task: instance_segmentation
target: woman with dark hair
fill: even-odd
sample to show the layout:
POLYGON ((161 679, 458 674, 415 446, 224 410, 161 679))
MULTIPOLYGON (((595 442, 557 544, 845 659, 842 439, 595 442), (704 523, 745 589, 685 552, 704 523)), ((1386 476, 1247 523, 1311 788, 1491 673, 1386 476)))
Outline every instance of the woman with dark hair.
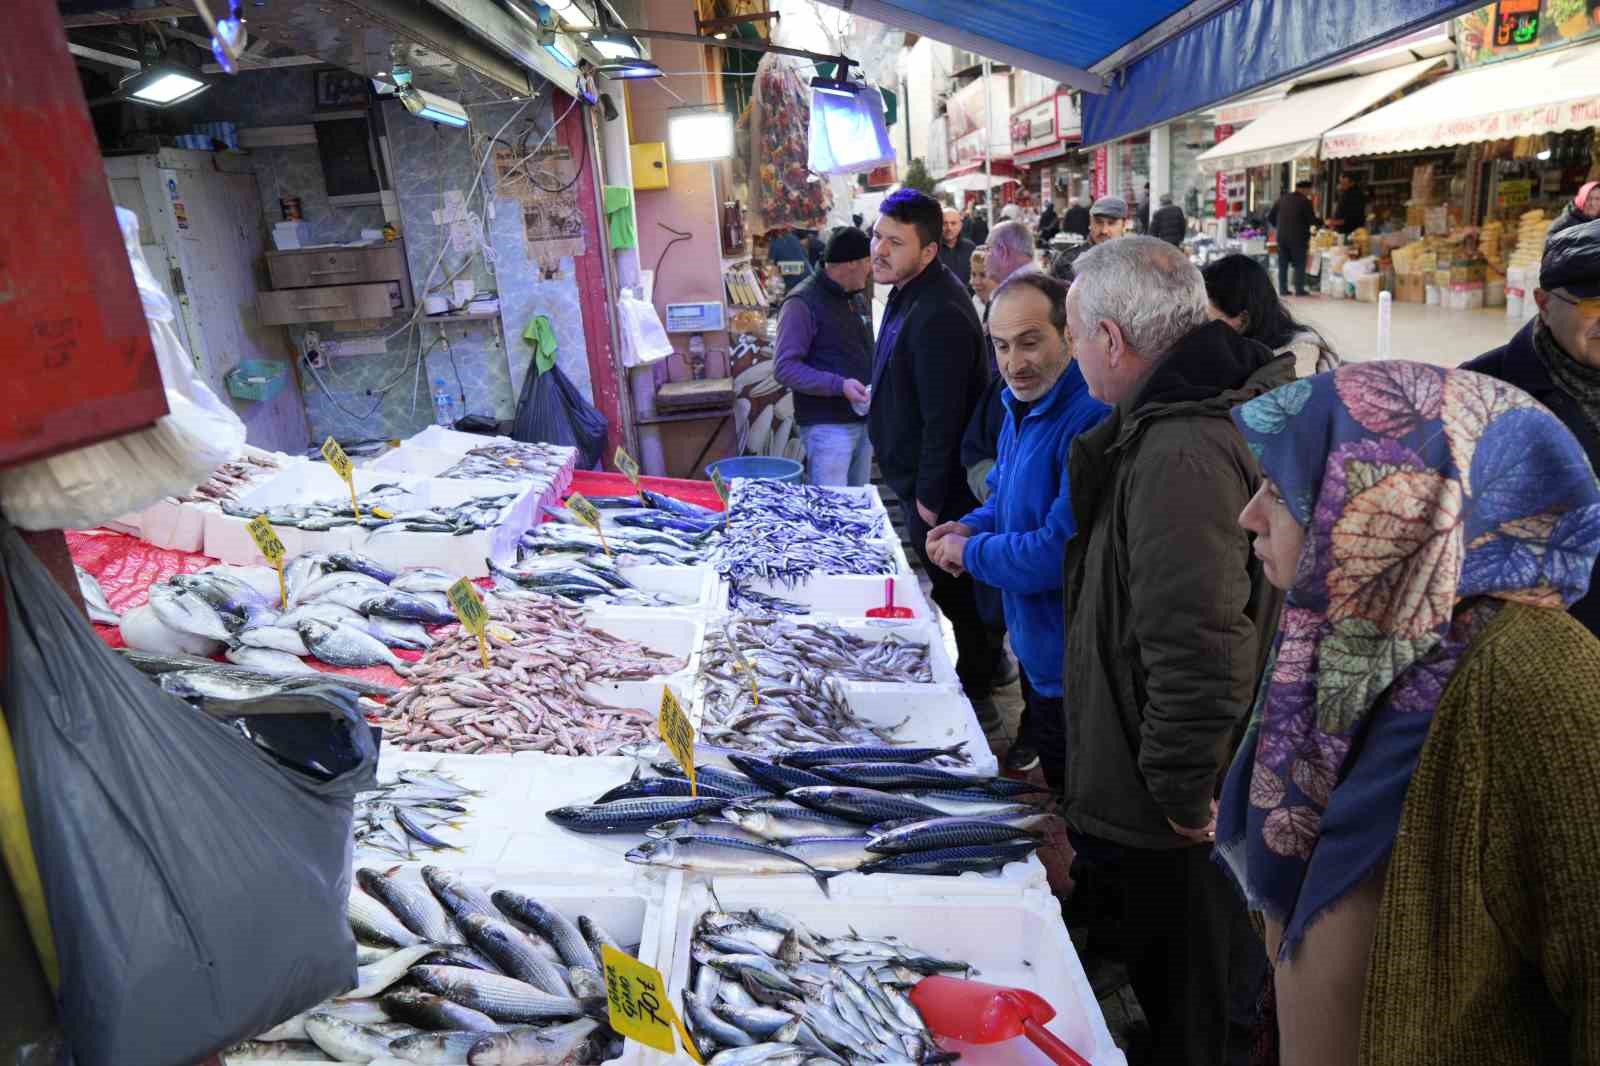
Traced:
POLYGON ((1277 353, 1292 352, 1296 357, 1296 376, 1302 378, 1337 368, 1343 362, 1322 336, 1314 329, 1297 321, 1280 299, 1266 270, 1248 256, 1237 254, 1214 261, 1202 270, 1214 320, 1224 321, 1236 331, 1267 346, 1277 353))

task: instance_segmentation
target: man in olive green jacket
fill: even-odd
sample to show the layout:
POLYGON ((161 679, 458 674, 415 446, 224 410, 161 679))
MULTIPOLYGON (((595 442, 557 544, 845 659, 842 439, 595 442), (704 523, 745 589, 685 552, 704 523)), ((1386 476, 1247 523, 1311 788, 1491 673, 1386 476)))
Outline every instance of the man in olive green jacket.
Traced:
POLYGON ((1243 900, 1211 861, 1217 788, 1245 724, 1281 605, 1236 519, 1260 484, 1257 463, 1227 415, 1233 406, 1294 378, 1294 362, 1208 318, 1204 279, 1180 251, 1155 237, 1133 237, 1098 246, 1080 258, 1067 307, 1074 352, 1093 395, 1116 407, 1108 419, 1077 439, 1069 461, 1072 505, 1079 526, 1065 559, 1066 655, 1063 674, 1069 703, 1066 817, 1077 849, 1122 902, 1122 949, 1132 985, 1152 1027, 1153 1061, 1168 1066, 1215 1066, 1227 1059, 1230 940, 1244 920, 1243 900))

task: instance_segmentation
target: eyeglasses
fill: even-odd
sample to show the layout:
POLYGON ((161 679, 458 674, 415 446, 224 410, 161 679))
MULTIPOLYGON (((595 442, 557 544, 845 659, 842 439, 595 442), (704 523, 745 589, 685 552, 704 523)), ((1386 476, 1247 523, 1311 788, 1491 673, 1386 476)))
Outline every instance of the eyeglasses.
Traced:
POLYGON ((1582 313, 1586 315, 1600 315, 1600 297, 1571 298, 1553 290, 1547 290, 1548 295, 1575 307, 1582 313))

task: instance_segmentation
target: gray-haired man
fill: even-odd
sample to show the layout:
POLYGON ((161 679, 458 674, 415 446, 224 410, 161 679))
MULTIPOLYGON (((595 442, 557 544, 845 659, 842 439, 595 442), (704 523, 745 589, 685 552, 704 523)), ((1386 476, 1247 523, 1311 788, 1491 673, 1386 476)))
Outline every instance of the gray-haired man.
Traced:
POLYGON ((1294 361, 1207 318, 1208 299, 1202 275, 1179 249, 1143 235, 1106 242, 1080 257, 1066 307, 1073 350, 1092 395, 1115 408, 1102 424, 1077 438, 1068 466, 1077 534, 1066 550, 1064 689, 1070 694, 1066 818, 1081 856, 1105 878, 1124 910, 1122 946, 1132 985, 1153 1029, 1153 1062, 1176 1066, 1222 1063, 1228 1038, 1229 942, 1243 920, 1243 902, 1212 861, 1216 791, 1245 723, 1281 606, 1236 519, 1259 485, 1258 464, 1228 417, 1232 407, 1294 378, 1294 361))

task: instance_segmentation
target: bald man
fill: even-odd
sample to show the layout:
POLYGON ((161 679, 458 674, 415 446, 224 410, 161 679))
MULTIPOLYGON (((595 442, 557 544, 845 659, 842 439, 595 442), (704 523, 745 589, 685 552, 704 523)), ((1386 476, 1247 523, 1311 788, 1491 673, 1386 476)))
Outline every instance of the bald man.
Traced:
POLYGON ((971 260, 976 247, 972 241, 961 236, 962 216, 954 207, 946 207, 943 213, 942 238, 939 250, 939 259, 961 282, 971 293, 971 260))

